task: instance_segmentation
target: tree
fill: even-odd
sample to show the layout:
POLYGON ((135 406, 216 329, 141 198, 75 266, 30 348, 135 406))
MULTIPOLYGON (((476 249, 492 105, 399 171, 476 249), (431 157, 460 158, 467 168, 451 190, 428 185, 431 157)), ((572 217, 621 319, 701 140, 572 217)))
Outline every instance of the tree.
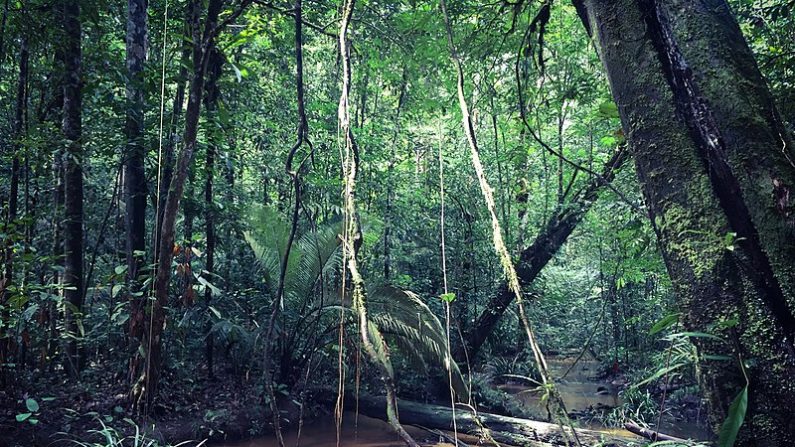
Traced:
POLYGON ((168 190, 162 222, 158 259, 155 276, 155 298, 150 311, 152 315, 148 322, 141 343, 143 358, 136 352, 136 357, 131 366, 131 377, 136 377, 130 395, 133 406, 139 409, 148 408, 157 389, 162 359, 162 337, 166 321, 165 308, 168 302, 168 296, 172 262, 174 255, 175 230, 177 214, 195 149, 209 52, 215 37, 224 25, 231 22, 241 14, 251 1, 243 0, 234 12, 219 23, 218 18, 223 6, 223 0, 212 0, 208 3, 203 32, 200 27, 201 17, 198 2, 192 2, 191 27, 193 31, 193 69, 185 115, 185 127, 182 150, 179 155, 176 168, 168 190))
POLYGON ((83 171, 82 128, 81 29, 79 0, 64 0, 63 4, 64 50, 63 105, 62 132, 67 145, 64 155, 64 231, 63 235, 65 256, 63 282, 65 299, 69 304, 67 328, 72 337, 66 354, 66 366, 73 376, 77 376, 81 367, 81 358, 78 339, 80 331, 77 321, 80 316, 83 298, 83 260, 84 252, 83 229, 83 171))
MULTIPOLYGON (((10 227, 12 230, 4 243, 3 259, 4 263, 0 288, 0 306, 5 307, 11 295, 14 262, 13 255, 14 234, 18 234, 17 226, 20 171, 20 154, 22 146, 20 142, 24 137, 24 121, 27 109, 27 83, 29 54, 27 37, 22 39, 20 46, 19 71, 13 132, 13 136, 16 140, 13 147, 6 228, 10 227)), ((7 363, 9 354, 9 337, 2 331, 0 335, 0 363, 7 363)), ((4 310, 0 315, 0 324, 5 326, 9 314, 4 310)), ((5 380, 1 376, 0 380, 5 380)))
POLYGON ((725 342, 699 337, 701 383, 710 401, 713 420, 716 424, 724 420, 730 403, 747 384, 748 413, 740 435, 742 445, 792 445, 795 440, 795 422, 790 415, 795 388, 789 386, 795 366, 795 273, 795 227, 790 192, 795 182, 791 137, 784 127, 756 62, 725 0, 691 2, 680 0, 579 0, 574 3, 597 44, 632 152, 646 203, 688 330, 707 332, 722 337, 725 342))
MULTIPOLYGON (((213 44, 209 48, 208 78, 205 88, 205 108, 213 124, 209 134, 210 141, 206 148, 205 171, 204 203, 206 246, 205 257, 206 255, 205 269, 209 275, 213 275, 215 271, 216 227, 215 222, 216 209, 214 203, 213 181, 214 177, 215 164, 221 139, 218 116, 218 104, 220 97, 219 79, 222 73, 224 57, 220 50, 213 44)), ((213 337, 207 337, 205 353, 209 377, 213 377, 213 337)), ((209 308, 212 298, 213 291, 211 287, 205 287, 205 304, 209 308)), ((208 333, 210 328, 210 322, 208 321, 208 333)))
MULTIPOLYGON (((525 287, 532 283, 563 245, 596 200, 601 189, 612 180, 627 158, 626 150, 620 150, 606 163, 601 175, 595 176, 581 192, 576 195, 571 204, 561 205, 530 246, 522 250, 517 267, 517 273, 520 283, 525 287)), ((509 306, 514 300, 514 294, 503 281, 496 292, 465 336, 465 344, 455 354, 456 359, 462 359, 467 356, 474 358, 509 306)))
POLYGON ((144 169, 145 147, 143 140, 145 87, 143 74, 147 51, 147 0, 127 0, 126 61, 127 74, 126 93, 127 102, 125 127, 127 142, 124 157, 124 169, 123 174, 125 202, 125 217, 127 241, 127 274, 131 287, 134 287, 144 260, 146 228, 146 213, 147 187, 144 169))

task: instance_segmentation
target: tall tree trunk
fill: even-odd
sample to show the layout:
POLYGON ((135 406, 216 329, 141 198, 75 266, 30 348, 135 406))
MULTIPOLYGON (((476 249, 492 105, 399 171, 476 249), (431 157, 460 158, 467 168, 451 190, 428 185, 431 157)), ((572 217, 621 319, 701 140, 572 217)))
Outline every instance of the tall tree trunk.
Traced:
MULTIPOLYGON (((209 48, 208 63, 208 79, 205 91, 205 108, 210 122, 214 123, 211 128, 206 151, 205 171, 204 206, 206 241, 206 258, 205 269, 211 277, 209 281, 216 281, 212 276, 215 271, 215 249, 216 245, 215 218, 215 207, 213 201, 213 188, 214 172, 221 132, 220 123, 215 115, 217 111, 220 94, 218 82, 221 75, 224 58, 217 46, 213 45, 209 48)), ((211 327, 211 322, 209 308, 212 298, 212 291, 211 287, 205 287, 205 304, 207 311, 205 316, 207 319, 205 353, 209 377, 213 378, 213 337, 209 334, 211 327)))
MULTIPOLYGON (((62 42, 64 49, 63 107, 62 130, 67 145, 64 160, 64 247, 64 296, 71 308, 67 313, 67 331, 74 337, 79 337, 79 329, 77 320, 82 309, 83 271, 83 179, 82 122, 81 39, 80 6, 78 0, 63 0, 63 18, 64 34, 62 42)), ((69 342, 66 355, 66 367, 74 377, 78 376, 82 362, 78 339, 72 338, 69 342)))
POLYGON ((21 42, 15 116, 13 133, 14 137, 8 207, 8 213, 6 225, 7 240, 4 241, 5 251, 3 258, 5 263, 2 280, 0 284, 0 303, 3 307, 3 312, 0 316, 0 324, 3 328, 0 332, 0 365, 6 365, 10 353, 10 340, 4 333, 8 324, 8 315, 6 303, 10 296, 10 291, 13 281, 13 245, 18 238, 19 230, 17 223, 20 170, 20 151, 22 147, 20 143, 25 134, 25 126, 24 119, 26 114, 27 94, 27 78, 29 54, 26 36, 21 42))
POLYGON ((126 97, 127 101, 126 116, 126 135, 127 141, 124 162, 123 178, 124 182, 127 261, 127 275, 131 291, 138 288, 137 279, 144 261, 145 241, 146 232, 145 227, 147 189, 144 169, 145 147, 143 139, 144 121, 144 68, 147 50, 147 0, 127 0, 128 10, 126 37, 126 60, 127 74, 126 97))
MULTIPOLYGON (((61 265, 64 252, 63 241, 63 228, 64 186, 64 148, 56 144, 52 156, 52 183, 53 181, 51 220, 52 236, 52 257, 57 265, 61 265)), ((64 97, 63 80, 65 63, 63 49, 56 47, 55 56, 57 86, 54 90, 53 110, 62 110, 64 97)), ((50 327, 47 342, 47 349, 48 357, 53 358, 58 347, 57 338, 59 324, 57 322, 61 312, 55 302, 48 305, 50 327)), ((63 280, 63 276, 58 268, 54 266, 50 270, 52 274, 52 286, 58 288, 58 295, 63 298, 63 292, 59 287, 63 280)), ((53 127, 57 124, 62 113, 53 117, 53 127)), ((39 116, 46 117, 46 113, 39 116)), ((55 364, 49 365, 52 369, 55 364)))
MULTIPOLYGON (((179 126, 182 115, 185 96, 185 90, 188 79, 188 66, 191 61, 192 43, 187 38, 182 41, 182 52, 179 67, 176 90, 173 102, 168 134, 161 160, 162 170, 157 198, 157 218, 154 233, 154 239, 155 259, 159 259, 162 220, 165 209, 165 204, 174 169, 174 153, 179 137, 179 126)), ((193 25, 191 18, 199 6, 197 2, 189 2, 186 8, 186 14, 184 30, 186 36, 194 35, 191 29, 193 25)))
POLYGON ((5 0, 4 5, 2 16, 0 19, 0 74, 2 73, 2 69, 4 60, 5 52, 4 53, 5 47, 4 48, 5 39, 5 34, 7 21, 7 17, 9 8, 9 0, 5 0))
POLYGON ((145 315, 144 309, 149 298, 145 295, 135 295, 141 287, 138 278, 145 259, 143 253, 146 249, 146 196, 147 190, 144 165, 146 152, 143 139, 144 123, 144 80, 144 69, 147 53, 147 14, 148 0, 127 0, 126 57, 127 78, 126 93, 127 106, 125 127, 127 142, 123 160, 122 180, 123 184, 125 207, 124 219, 126 236, 126 255, 128 292, 131 303, 130 334, 133 344, 141 339, 141 332, 145 315))
MULTIPOLYGON (((218 29, 218 17, 223 5, 223 0, 209 0, 203 32, 199 32, 199 9, 194 5, 191 21, 193 25, 193 70, 185 119, 184 145, 178 159, 176 169, 168 191, 161 230, 160 250, 154 284, 156 297, 152 303, 151 316, 141 344, 145 362, 133 361, 131 370, 133 377, 138 377, 131 390, 130 396, 133 406, 139 410, 148 408, 157 392, 162 360, 162 338, 166 321, 165 308, 168 303, 168 295, 171 272, 171 263, 174 256, 173 250, 177 214, 195 149, 205 76, 208 61, 207 52, 218 29)), ((244 0, 235 12, 226 19, 231 20, 238 16, 251 1, 244 0)))
MULTIPOLYGON (((193 16, 199 14, 199 6, 197 2, 191 1, 186 6, 184 27, 185 37, 182 42, 182 51, 177 79, 177 83, 168 130, 168 135, 163 148, 162 154, 158 154, 160 176, 155 197, 155 223, 153 231, 155 265, 160 256, 161 227, 165 210, 165 203, 173 173, 174 157, 174 150, 177 144, 179 134, 178 129, 182 113, 192 45, 187 36, 192 36, 193 16)), ((129 332, 129 338, 132 346, 138 346, 143 338, 146 322, 146 306, 148 299, 141 299, 133 300, 130 313, 129 332)), ((138 367, 136 363, 141 359, 136 355, 131 358, 130 375, 129 379, 133 384, 138 378, 138 367)))
POLYGON ((792 416, 795 369, 795 273, 795 217, 791 191, 795 184, 793 141, 784 129, 762 75, 727 4, 722 0, 692 2, 681 0, 586 0, 574 2, 587 27, 593 34, 615 98, 625 132, 634 152, 636 167, 649 212, 688 330, 712 332, 727 341, 695 340, 701 353, 729 355, 731 362, 701 359, 698 373, 711 405, 712 421, 722 422, 731 401, 749 381, 748 412, 739 437, 740 445, 795 446, 795 420, 792 416))
POLYGON ((388 284, 391 278, 392 261, 391 252, 391 234, 393 223, 393 206, 396 185, 394 172, 397 156, 396 148, 400 129, 400 116, 402 107, 405 101, 406 89, 408 81, 407 74, 407 70, 404 68, 400 86, 400 91, 393 121, 394 129, 391 150, 391 157, 388 165, 387 178, 387 188, 386 207, 384 219, 384 264, 383 268, 384 276, 384 282, 388 284))
MULTIPOLYGON (((522 287, 531 284, 546 265, 563 245, 598 197, 599 192, 606 183, 612 180, 627 158, 627 150, 620 150, 606 163, 601 176, 595 177, 572 203, 558 208, 557 213, 550 219, 531 245, 522 251, 516 270, 522 287)), ((465 336, 466 347, 462 347, 455 352, 456 359, 464 359, 464 349, 466 349, 470 359, 474 358, 481 347, 514 299, 514 295, 504 281, 499 287, 497 293, 490 301, 465 336)))

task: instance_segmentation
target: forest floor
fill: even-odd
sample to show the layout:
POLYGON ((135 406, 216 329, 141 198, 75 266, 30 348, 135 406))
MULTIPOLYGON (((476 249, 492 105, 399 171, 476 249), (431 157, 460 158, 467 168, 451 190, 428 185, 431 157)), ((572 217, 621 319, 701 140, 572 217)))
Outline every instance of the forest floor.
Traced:
MULTIPOLYGON (((0 387, 0 447, 43 445, 75 445, 69 441, 85 440, 88 433, 98 437, 113 428, 117 438, 135 434, 136 427, 155 427, 147 433, 150 438, 173 444, 188 440, 200 441, 208 439, 216 443, 265 446, 270 445, 264 435, 272 431, 270 422, 264 413, 255 380, 240 380, 241 374, 220 373, 212 380, 208 378, 205 370, 197 368, 193 377, 166 371, 158 400, 146 418, 134 417, 127 404, 128 381, 114 368, 92 365, 84 374, 81 381, 58 381, 51 378, 64 376, 51 371, 30 373, 10 378, 5 387, 0 387), (25 401, 30 398, 35 400, 40 408, 25 421, 18 422, 16 416, 28 412, 25 401)), ((585 359, 574 367, 559 385, 569 408, 582 427, 605 431, 603 421, 593 419, 592 415, 623 405, 619 392, 624 386, 624 376, 599 374, 601 364, 593 359, 585 359)), ((307 396, 305 418, 315 417, 311 424, 305 424, 303 435, 316 440, 333 439, 335 431, 324 408, 325 400, 307 396)), ((692 405, 677 410, 669 404, 680 415, 668 414, 664 422, 664 430, 680 436, 705 439, 708 433, 702 425, 691 423, 686 416, 692 405)), ((366 445, 368 439, 378 446, 390 438, 391 429, 381 422, 367 419, 364 425, 352 429, 351 445, 366 445), (365 444, 358 444, 360 437, 365 444)), ((527 387, 514 383, 497 386, 518 400, 533 419, 543 420, 538 396, 527 392, 527 387)), ((280 406, 287 410, 285 429, 293 438, 300 416, 297 405, 286 396, 280 406)), ((573 358, 551 358, 553 368, 559 376, 570 367, 573 358)), ((346 423, 357 419, 349 414, 346 423)))
POLYGON ((265 421, 259 394, 252 385, 229 377, 217 377, 212 381, 204 375, 187 380, 165 376, 158 402, 153 406, 148 417, 134 417, 127 404, 127 383, 106 369, 96 367, 86 371, 81 381, 57 381, 49 378, 60 374, 41 374, 36 376, 16 377, 8 384, 0 389, 0 447, 43 445, 75 445, 69 441, 85 439, 87 433, 97 429, 96 435, 107 427, 115 431, 118 437, 134 435, 137 427, 155 426, 147 435, 153 439, 175 443, 187 440, 242 440, 263 434, 269 425, 265 421), (30 398, 35 399, 40 408, 25 421, 19 422, 16 416, 28 412, 25 401, 30 398))

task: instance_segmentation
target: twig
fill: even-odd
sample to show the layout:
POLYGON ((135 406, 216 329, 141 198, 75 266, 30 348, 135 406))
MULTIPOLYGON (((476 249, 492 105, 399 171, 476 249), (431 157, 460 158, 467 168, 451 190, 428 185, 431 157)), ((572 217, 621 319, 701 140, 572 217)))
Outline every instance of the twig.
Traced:
MULTIPOLYGON (((260 0, 254 0, 255 4, 262 6, 288 16, 295 17, 295 9, 284 9, 274 5, 272 3, 260 0)), ((321 26, 301 19, 302 24, 314 30, 323 35, 336 40, 338 36, 330 32, 326 31, 327 26, 321 26)))

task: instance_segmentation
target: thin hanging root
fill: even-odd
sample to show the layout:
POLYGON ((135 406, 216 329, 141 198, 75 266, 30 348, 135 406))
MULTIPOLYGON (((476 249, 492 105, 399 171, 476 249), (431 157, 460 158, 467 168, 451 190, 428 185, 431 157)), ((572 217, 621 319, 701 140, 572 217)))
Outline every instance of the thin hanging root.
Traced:
POLYGON ((492 190, 485 175, 482 163, 479 156, 479 150, 464 91, 464 78, 463 69, 454 44, 452 28, 446 6, 445 0, 440 0, 441 7, 444 17, 446 31, 452 59, 457 73, 457 94, 463 120, 463 124, 470 150, 473 164, 485 202, 491 218, 492 227, 493 243, 502 265, 508 286, 514 294, 519 310, 519 316, 530 345, 543 382, 556 406, 555 411, 556 421, 560 425, 567 447, 570 441, 569 432, 563 428, 563 419, 571 429, 572 439, 579 447, 580 443, 568 417, 564 404, 549 373, 546 361, 524 310, 521 288, 513 262, 504 242, 492 190))
POLYGON ((358 223, 355 200, 355 189, 359 158, 358 150, 350 124, 349 96, 350 92, 351 66, 347 34, 355 0, 346 0, 343 9, 339 38, 340 55, 343 62, 343 82, 338 111, 340 127, 345 143, 344 171, 345 175, 344 190, 345 227, 343 245, 343 249, 353 288, 353 306, 357 313, 361 341, 364 351, 378 370, 385 387, 387 407, 387 419, 391 426, 409 447, 419 447, 419 445, 403 427, 399 422, 398 415, 397 401, 391 368, 386 352, 386 346, 381 346, 381 355, 370 339, 366 305, 367 299, 364 281, 358 269, 357 254, 361 238, 361 232, 358 223))
POLYGON ((301 172, 314 150, 311 142, 308 137, 308 121, 306 116, 304 98, 303 66, 302 25, 302 0, 295 0, 294 12, 295 25, 296 92, 298 115, 298 121, 296 131, 296 140, 289 151, 285 166, 285 172, 292 178, 294 197, 294 203, 291 219, 291 227, 283 257, 281 261, 279 280, 275 299, 266 331, 263 365, 265 380, 265 388, 272 417, 272 422, 279 447, 285 446, 280 419, 280 414, 276 400, 273 375, 271 371, 271 354, 275 324, 281 308, 283 308, 286 282, 286 277, 291 250, 296 236, 301 206, 301 172), (302 159, 297 168, 293 168, 293 162, 298 151, 305 143, 310 149, 309 154, 302 159))
MULTIPOLYGON (((448 285, 446 267, 445 226, 445 199, 443 148, 441 141, 441 135, 438 135, 439 139, 439 165, 440 211, 440 239, 444 294, 448 295, 448 285)), ((448 374, 448 380, 451 403, 451 409, 453 430, 454 434, 453 438, 455 446, 459 446, 457 425, 455 407, 455 393, 453 388, 452 369, 451 341, 450 336, 451 302, 445 298, 446 358, 445 364, 448 374)))

